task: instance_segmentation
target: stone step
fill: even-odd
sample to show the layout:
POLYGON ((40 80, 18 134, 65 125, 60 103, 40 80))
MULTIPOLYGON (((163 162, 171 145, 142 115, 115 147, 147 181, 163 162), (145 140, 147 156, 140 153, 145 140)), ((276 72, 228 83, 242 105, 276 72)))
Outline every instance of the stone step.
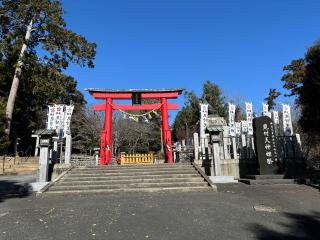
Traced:
POLYGON ((133 192, 161 192, 165 191, 166 192, 170 191, 179 192, 202 191, 213 191, 213 188, 211 188, 207 186, 195 186, 193 187, 169 187, 149 188, 131 188, 111 189, 99 189, 79 190, 70 190, 60 191, 62 190, 54 191, 50 190, 45 192, 46 195, 65 194, 97 194, 102 193, 100 194, 107 193, 115 193, 126 192, 124 193, 133 192))
POLYGON ((61 186, 55 185, 50 189, 53 190, 88 190, 93 189, 97 190, 102 189, 113 189, 134 188, 153 188, 174 187, 194 187, 194 186, 198 187, 202 186, 206 186, 208 185, 204 182, 175 182, 167 183, 169 182, 157 183, 136 183, 132 182, 134 183, 120 184, 115 184, 95 185, 81 185, 73 186, 75 185, 61 186))
POLYGON ((59 186, 80 185, 95 185, 116 184, 122 184, 135 182, 136 183, 151 183, 172 182, 199 182, 203 183, 204 181, 205 180, 200 177, 195 177, 191 178, 159 178, 153 179, 155 178, 149 179, 133 179, 113 180, 108 179, 104 180, 86 181, 60 181, 55 184, 55 186, 59 186))
POLYGON ((268 175, 247 175, 246 178, 249 179, 263 180, 264 179, 284 179, 285 177, 284 175, 280 174, 272 174, 268 175))
POLYGON ((74 171, 90 171, 95 169, 96 170, 107 170, 118 169, 127 171, 131 169, 142 169, 146 170, 156 168, 163 168, 167 169, 180 168, 189 168, 192 166, 189 164, 151 164, 147 165, 117 165, 99 166, 78 167, 73 170, 74 171))
MULTIPOLYGON (((120 165, 116 163, 115 164, 105 165, 101 166, 104 167, 110 168, 125 167, 150 167, 167 166, 192 166, 191 163, 174 163, 168 164, 170 163, 165 163, 143 164, 144 163, 134 164, 120 165)), ((78 167, 86 168, 90 168, 101 167, 100 165, 98 166, 87 166, 89 167, 80 166, 78 167)))
POLYGON ((296 184, 295 180, 293 179, 265 179, 261 180, 251 179, 241 179, 238 181, 251 185, 265 185, 282 184, 296 184))
POLYGON ((212 189, 208 184, 190 164, 175 164, 171 165, 163 164, 157 165, 114 166, 98 167, 78 167, 71 170, 61 179, 48 189, 47 194, 74 193, 78 194, 95 193, 128 192, 137 191, 144 192, 167 191, 191 191, 208 190, 212 189))
POLYGON ((192 168, 185 166, 181 166, 183 167, 164 167, 154 168, 156 167, 150 168, 128 168, 124 167, 118 168, 100 168, 86 169, 82 169, 76 168, 71 171, 75 173, 79 173, 104 172, 140 172, 149 171, 147 172, 154 171, 168 171, 189 170, 193 170, 192 168))
POLYGON ((121 176, 126 175, 126 176, 145 175, 152 175, 171 174, 192 174, 196 171, 191 169, 186 169, 184 170, 168 170, 148 171, 141 171, 135 172, 137 171, 133 171, 123 172, 125 171, 117 172, 90 172, 80 173, 71 171, 69 175, 67 176, 72 177, 99 176, 121 176))
POLYGON ((131 176, 125 175, 117 175, 111 176, 107 175, 101 176, 87 176, 71 177, 71 175, 66 175, 63 179, 63 181, 79 181, 83 180, 87 181, 104 180, 108 181, 106 180, 134 179, 151 179, 164 178, 162 177, 169 178, 182 178, 201 177, 197 174, 196 173, 192 174, 181 174, 163 175, 165 174, 159 175, 149 175, 151 174, 145 175, 135 175, 131 176))

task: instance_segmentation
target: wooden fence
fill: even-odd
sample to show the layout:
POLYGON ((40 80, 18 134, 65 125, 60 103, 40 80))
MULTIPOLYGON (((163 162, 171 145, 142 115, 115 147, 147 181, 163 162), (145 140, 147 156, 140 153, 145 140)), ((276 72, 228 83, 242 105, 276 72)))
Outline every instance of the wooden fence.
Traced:
POLYGON ((154 159, 153 154, 121 154, 120 159, 120 164, 123 165, 127 165, 144 164, 154 164, 154 159))

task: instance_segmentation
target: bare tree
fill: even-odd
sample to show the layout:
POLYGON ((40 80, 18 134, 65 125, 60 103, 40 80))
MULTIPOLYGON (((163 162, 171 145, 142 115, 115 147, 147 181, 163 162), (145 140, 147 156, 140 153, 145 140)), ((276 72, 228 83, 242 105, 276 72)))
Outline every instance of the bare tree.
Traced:
POLYGON ((156 121, 152 122, 153 121, 147 122, 141 120, 137 122, 129 119, 123 119, 122 113, 115 113, 113 117, 113 142, 114 150, 115 148, 117 153, 119 150, 132 153, 141 152, 155 151, 159 151, 161 147, 160 130, 158 125, 156 121))
POLYGON ((72 119, 71 128, 72 126, 73 143, 74 147, 78 149, 83 152, 89 150, 94 150, 92 149, 99 146, 101 129, 103 128, 103 114, 100 112, 94 112, 91 105, 85 105, 83 108, 76 112, 72 119))

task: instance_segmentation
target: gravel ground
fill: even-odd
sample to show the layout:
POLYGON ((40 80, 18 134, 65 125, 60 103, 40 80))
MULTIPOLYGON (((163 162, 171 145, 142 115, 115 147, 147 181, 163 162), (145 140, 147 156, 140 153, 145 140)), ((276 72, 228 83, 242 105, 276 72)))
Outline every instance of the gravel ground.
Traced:
POLYGON ((38 197, 32 195, 21 197, 3 197, 0 201, 0 239, 37 239, 41 240, 58 239, 177 239, 320 239, 320 196, 318 190, 302 185, 256 186, 250 186, 242 184, 218 185, 219 192, 159 193, 143 193, 92 195, 81 195, 48 196, 38 197))

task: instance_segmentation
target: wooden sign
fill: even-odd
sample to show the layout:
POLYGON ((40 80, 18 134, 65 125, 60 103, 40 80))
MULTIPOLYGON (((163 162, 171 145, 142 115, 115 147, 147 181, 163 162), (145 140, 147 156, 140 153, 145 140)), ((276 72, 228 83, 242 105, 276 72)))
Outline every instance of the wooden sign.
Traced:
POLYGON ((132 105, 141 105, 141 93, 139 92, 133 92, 132 95, 132 105))

